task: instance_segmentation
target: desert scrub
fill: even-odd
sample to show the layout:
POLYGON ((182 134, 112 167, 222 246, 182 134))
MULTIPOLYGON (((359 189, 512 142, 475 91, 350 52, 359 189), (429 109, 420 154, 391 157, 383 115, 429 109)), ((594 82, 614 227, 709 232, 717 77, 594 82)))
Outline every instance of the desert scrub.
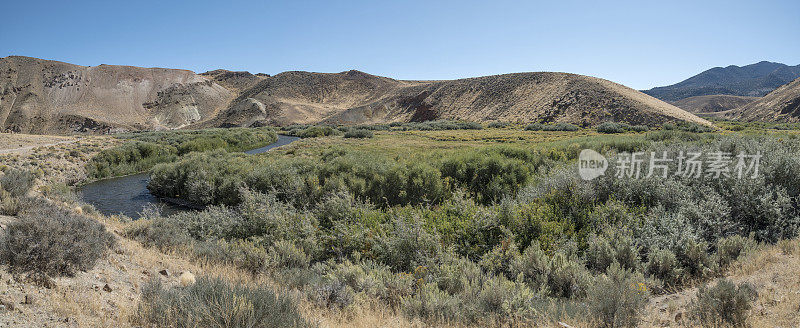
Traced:
POLYGON ((11 197, 18 197, 25 196, 35 183, 36 175, 30 171, 17 169, 7 169, 0 179, 0 189, 8 192, 11 197))
POLYGON ((730 326, 741 327, 746 326, 746 321, 753 302, 757 295, 756 291, 749 284, 743 283, 738 285, 726 279, 719 279, 714 286, 704 286, 699 289, 697 293, 697 297, 690 305, 692 317, 703 326, 708 327, 713 327, 730 326))
POLYGON ((113 176, 119 176, 147 171, 160 163, 166 163, 176 161, 180 156, 193 152, 201 152, 222 149, 233 152, 247 150, 264 146, 273 143, 277 140, 277 135, 272 129, 258 128, 253 129, 235 128, 229 129, 213 129, 189 131, 149 132, 119 135, 119 138, 129 141, 119 146, 101 151, 88 162, 86 166, 87 176, 91 179, 100 179, 113 176))
POLYGON ((576 131, 580 128, 572 124, 568 123, 544 124, 538 123, 534 123, 526 126, 525 129, 527 131, 576 131))
POLYGON ((175 287, 170 288, 163 286, 159 280, 153 280, 143 285, 141 299, 135 317, 139 324, 149 327, 215 327, 221 328, 292 327, 309 327, 313 326, 302 317, 296 303, 289 294, 277 293, 269 286, 251 286, 240 283, 232 283, 219 278, 200 277, 195 283, 183 288, 175 287))
POLYGON ((619 133, 623 133, 629 131, 631 128, 631 126, 625 123, 608 122, 604 122, 596 127, 597 132, 602 133, 608 134, 619 133))
POLYGON ((0 248, 0 259, 15 272, 38 272, 56 276, 73 276, 76 272, 89 270, 95 265, 96 261, 104 256, 108 248, 114 244, 114 238, 102 224, 90 218, 72 213, 40 199, 29 199, 18 220, 10 223, 2 237, 0 248))
POLYGON ((20 210, 20 202, 27 194, 34 184, 35 180, 35 175, 27 171, 16 169, 7 169, 0 179, 0 214, 7 215, 16 215, 20 210))
POLYGON ((608 268, 606 273, 595 279, 588 293, 589 297, 588 301, 591 313, 599 326, 606 327, 636 327, 640 314, 647 302, 649 293, 645 280, 641 273, 626 270, 615 263, 608 268))
POLYGON ((345 139, 346 138, 356 138, 361 139, 368 138, 372 138, 374 135, 372 131, 364 129, 352 129, 348 131, 344 134, 345 139))
POLYGON ((504 128, 509 126, 510 124, 509 122, 499 121, 493 121, 495 122, 491 122, 486 126, 489 128, 504 128))

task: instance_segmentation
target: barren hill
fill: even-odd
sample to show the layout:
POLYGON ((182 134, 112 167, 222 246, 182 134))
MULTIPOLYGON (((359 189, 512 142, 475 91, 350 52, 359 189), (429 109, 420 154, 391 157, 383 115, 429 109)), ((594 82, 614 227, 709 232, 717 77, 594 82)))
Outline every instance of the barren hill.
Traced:
POLYGON ((636 124, 657 124, 667 121, 685 120, 705 124, 709 123, 676 107, 619 84, 596 78, 572 74, 543 72, 509 74, 445 81, 401 81, 354 71, 338 73, 287 72, 265 79, 252 88, 243 92, 232 105, 213 122, 219 125, 253 125, 253 117, 264 118, 263 124, 312 123, 321 121, 346 124, 445 119, 476 121, 495 120, 522 122, 540 121, 551 122, 568 122, 585 125, 593 125, 607 121, 620 121, 636 124))
POLYGON ((691 97, 672 102, 672 104, 691 113, 714 113, 734 109, 745 105, 761 98, 757 97, 732 96, 728 95, 708 95, 706 96, 699 96, 691 97))
POLYGON ((234 93, 210 79, 186 70, 107 65, 88 67, 54 61, 25 57, 12 56, 0 59, 0 128, 16 132, 35 133, 58 133, 107 130, 117 127, 133 129, 177 128, 212 117, 235 97, 234 93))
POLYGON ((757 101, 748 104, 739 108, 724 113, 725 117, 734 119, 752 121, 800 122, 800 77, 791 82, 780 87, 757 101))
POLYGON ((219 70, 198 74, 186 70, 105 65, 89 67, 33 58, 12 56, 0 59, 0 128, 16 132, 35 133, 106 132, 117 128, 130 130, 193 127, 274 125, 300 123, 375 123, 445 119, 476 121, 495 120, 522 122, 568 122, 587 126, 607 121, 619 121, 634 124, 658 124, 668 121, 684 120, 705 124, 709 123, 681 109, 616 83, 592 77, 562 73, 519 73, 446 81, 402 81, 355 71, 337 73, 285 72, 274 76, 219 70))
POLYGON ((794 66, 771 62, 764 61, 750 65, 742 66, 731 65, 727 67, 715 67, 676 84, 668 86, 654 88, 643 92, 666 101, 674 101, 695 96, 712 95, 727 95, 760 97, 793 80, 800 77, 800 65, 794 66))

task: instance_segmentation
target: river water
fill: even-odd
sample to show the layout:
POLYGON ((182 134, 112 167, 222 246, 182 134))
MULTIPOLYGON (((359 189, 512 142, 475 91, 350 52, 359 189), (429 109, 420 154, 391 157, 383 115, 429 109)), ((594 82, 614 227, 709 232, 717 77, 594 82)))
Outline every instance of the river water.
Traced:
MULTIPOLYGON (((162 214, 167 215, 192 209, 164 201, 152 195, 146 187, 149 181, 149 173, 143 173, 132 175, 105 179, 96 181, 80 187, 79 194, 83 201, 94 206, 97 210, 105 215, 121 214, 135 219, 140 217, 140 214, 144 208, 154 205, 161 209, 162 214)), ((264 147, 245 151, 246 154, 256 154, 265 152, 277 147, 285 145, 300 139, 297 137, 278 135, 278 140, 274 143, 264 147)))

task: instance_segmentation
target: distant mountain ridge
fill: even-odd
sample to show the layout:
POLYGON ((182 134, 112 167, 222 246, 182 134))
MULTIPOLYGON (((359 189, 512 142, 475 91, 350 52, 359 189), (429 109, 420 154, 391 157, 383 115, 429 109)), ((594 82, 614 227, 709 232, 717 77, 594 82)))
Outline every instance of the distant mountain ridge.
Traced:
POLYGON ((614 82, 582 75, 548 72, 515 73, 445 81, 406 81, 377 76, 354 70, 338 73, 286 72, 274 75, 218 70, 197 74, 189 70, 108 65, 90 67, 28 57, 12 56, 0 59, 0 130, 27 133, 67 133, 80 132, 101 133, 136 130, 327 123, 353 124, 422 121, 440 119, 473 121, 546 122, 564 122, 587 126, 613 121, 635 124, 656 125, 666 122, 686 121, 710 125, 707 121, 674 106, 614 82))
POLYGON ((707 70, 674 85, 653 88, 642 92, 662 100, 671 102, 695 96, 724 95, 759 97, 763 96, 783 85, 800 77, 800 65, 795 66, 765 61, 743 66, 732 65, 725 67, 717 67, 707 70))

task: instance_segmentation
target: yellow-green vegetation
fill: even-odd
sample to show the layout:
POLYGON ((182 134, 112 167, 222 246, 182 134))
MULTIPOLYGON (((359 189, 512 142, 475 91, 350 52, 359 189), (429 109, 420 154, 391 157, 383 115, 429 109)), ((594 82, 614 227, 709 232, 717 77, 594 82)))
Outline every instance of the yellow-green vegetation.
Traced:
POLYGON ((193 152, 201 152, 219 149, 230 151, 243 151, 269 145, 277 140, 277 134, 270 128, 233 128, 229 129, 213 129, 186 131, 168 131, 133 133, 118 135, 118 138, 129 141, 119 146, 101 151, 86 166, 88 179, 98 179, 147 171, 157 164, 171 162, 186 154, 193 152))
MULTIPOLYGON (((610 327, 635 326, 648 297, 705 282, 723 274, 729 265, 759 242, 770 243, 796 236, 800 223, 798 216, 800 184, 800 141, 792 132, 755 134, 740 131, 694 132, 692 128, 667 127, 656 131, 601 134, 593 130, 563 131, 526 131, 520 126, 503 125, 498 128, 467 130, 400 131, 374 129, 374 138, 360 139, 337 136, 309 137, 273 152, 252 156, 216 151, 190 154, 172 163, 160 164, 152 171, 151 192, 210 206, 204 211, 186 212, 166 217, 153 212, 127 230, 128 236, 161 250, 182 252, 202 261, 235 265, 256 274, 265 274, 279 285, 299 291, 320 308, 348 309, 376 301, 414 320, 430 324, 453 323, 472 325, 524 324, 568 318, 610 327), (757 179, 668 177, 664 178, 618 179, 609 174, 588 182, 576 177, 575 160, 583 148, 597 149, 613 163, 620 152, 643 151, 656 153, 685 151, 762 153, 761 174, 757 179)), ((706 311, 700 324, 716 312, 706 311)), ((717 294, 703 296, 706 303, 717 294)))

